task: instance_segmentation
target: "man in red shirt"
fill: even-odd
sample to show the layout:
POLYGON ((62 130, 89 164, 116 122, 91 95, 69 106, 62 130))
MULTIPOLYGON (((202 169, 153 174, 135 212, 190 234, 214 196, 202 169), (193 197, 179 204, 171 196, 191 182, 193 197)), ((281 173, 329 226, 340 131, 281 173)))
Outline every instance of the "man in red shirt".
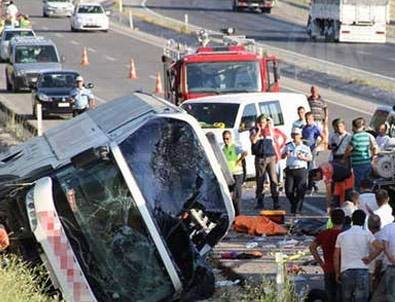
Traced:
POLYGON ((326 290, 327 300, 325 301, 333 302, 337 302, 341 300, 340 289, 340 285, 336 281, 336 279, 333 260, 334 258, 335 245, 337 237, 342 231, 343 226, 345 218, 344 210, 338 209, 333 209, 330 214, 331 220, 334 225, 332 229, 328 229, 319 233, 313 242, 311 243, 310 248, 311 253, 315 259, 322 268, 324 272, 325 292, 326 290), (321 247, 323 254, 324 259, 321 258, 318 252, 318 247, 321 247))

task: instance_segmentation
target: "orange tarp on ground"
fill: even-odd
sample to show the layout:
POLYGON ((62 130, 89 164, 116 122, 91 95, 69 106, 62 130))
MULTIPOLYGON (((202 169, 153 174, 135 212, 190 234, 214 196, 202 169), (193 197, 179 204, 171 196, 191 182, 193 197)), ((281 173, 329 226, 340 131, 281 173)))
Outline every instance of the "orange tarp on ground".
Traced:
POLYGON ((234 230, 238 232, 247 233, 251 235, 281 235, 285 234, 289 231, 284 227, 271 221, 271 220, 266 217, 262 216, 244 216, 240 215, 235 218, 233 225, 234 230))
POLYGON ((9 238, 7 233, 5 229, 0 225, 0 251, 4 250, 5 249, 9 246, 9 238))

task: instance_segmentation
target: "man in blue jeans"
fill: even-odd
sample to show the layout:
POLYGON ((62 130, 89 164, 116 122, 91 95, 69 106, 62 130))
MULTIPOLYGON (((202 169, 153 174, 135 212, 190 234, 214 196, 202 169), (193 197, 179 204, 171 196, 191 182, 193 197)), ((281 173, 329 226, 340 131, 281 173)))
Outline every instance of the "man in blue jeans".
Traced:
POLYGON ((355 187, 356 191, 360 192, 360 185, 362 180, 369 177, 372 171, 372 167, 371 162, 373 158, 377 155, 378 149, 377 144, 374 137, 370 134, 365 131, 365 122, 364 118, 360 117, 352 120, 353 135, 352 135, 350 143, 345 152, 345 160, 350 157, 351 159, 351 165, 354 173, 355 179, 355 187))
POLYGON ((373 260, 374 256, 371 257, 370 250, 375 250, 375 246, 374 244, 375 238, 370 231, 364 229, 366 214, 361 210, 356 210, 352 216, 352 227, 348 230, 343 232, 338 235, 335 246, 334 259, 334 265, 336 280, 341 283, 342 293, 342 301, 364 302, 368 302, 370 293, 370 284, 368 266, 363 260, 369 257, 373 260))

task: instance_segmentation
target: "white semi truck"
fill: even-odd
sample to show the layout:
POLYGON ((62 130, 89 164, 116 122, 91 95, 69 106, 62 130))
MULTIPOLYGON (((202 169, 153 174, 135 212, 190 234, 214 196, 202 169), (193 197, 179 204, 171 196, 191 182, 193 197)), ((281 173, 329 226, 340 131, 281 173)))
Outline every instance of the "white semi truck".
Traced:
POLYGON ((327 41, 350 42, 373 43, 386 43, 386 26, 390 21, 390 9, 389 0, 313 0, 311 1, 307 28, 307 32, 310 38, 314 41, 319 38, 323 38, 327 41))

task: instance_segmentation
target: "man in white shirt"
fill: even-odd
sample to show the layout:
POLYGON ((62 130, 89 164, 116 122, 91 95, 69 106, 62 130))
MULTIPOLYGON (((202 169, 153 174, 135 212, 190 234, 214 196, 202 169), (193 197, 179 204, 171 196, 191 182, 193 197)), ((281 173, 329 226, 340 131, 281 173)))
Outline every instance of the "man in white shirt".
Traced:
POLYGON ((337 238, 335 246, 334 261, 336 280, 341 281, 342 289, 342 301, 368 302, 370 291, 370 282, 369 278, 368 265, 362 260, 370 255, 370 249, 374 248, 373 243, 375 239, 371 232, 363 228, 366 218, 366 214, 361 210, 357 210, 353 213, 352 218, 353 226, 348 230, 340 234, 337 238))
POLYGON ((329 161, 343 161, 345 151, 351 140, 351 134, 346 131, 345 122, 343 119, 338 118, 333 120, 332 124, 334 131, 334 133, 330 135, 329 139, 328 148, 331 152, 329 161))
POLYGON ((395 223, 391 223, 384 227, 381 232, 381 236, 380 236, 384 243, 384 252, 386 256, 387 264, 387 268, 384 276, 384 280, 386 287, 386 301, 395 301, 395 223))
POLYGON ((381 228, 393 222, 394 218, 392 214, 393 211, 391 206, 389 205, 389 201, 390 199, 387 191, 382 189, 376 192, 376 197, 377 205, 380 207, 374 211, 373 212, 374 214, 379 216, 381 221, 381 228))
POLYGON ((364 179, 361 183, 360 202, 359 208, 363 210, 364 211, 366 215, 370 215, 371 212, 373 212, 378 209, 378 206, 376 201, 376 197, 375 193, 372 192, 373 185, 372 181, 368 179, 364 179))
POLYGON ((7 6, 6 13, 7 18, 11 20, 12 24, 12 25, 16 25, 17 15, 19 11, 17 7, 13 2, 14 1, 10 1, 9 5, 7 6))

